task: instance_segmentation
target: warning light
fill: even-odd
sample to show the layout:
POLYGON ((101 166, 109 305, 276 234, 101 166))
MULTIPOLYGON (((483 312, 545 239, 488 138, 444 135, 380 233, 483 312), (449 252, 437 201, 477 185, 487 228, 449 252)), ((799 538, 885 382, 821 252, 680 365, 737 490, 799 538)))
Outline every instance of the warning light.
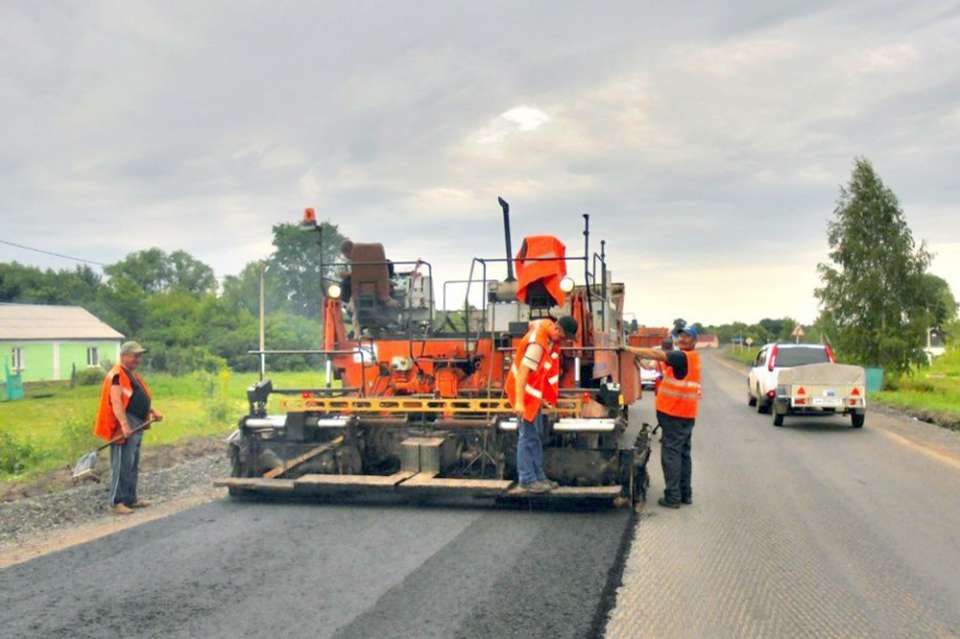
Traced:
POLYGON ((312 393, 307 391, 303 391, 301 395, 303 399, 308 399, 312 398, 312 393))
POLYGON ((301 226, 307 228, 314 228, 317 224, 315 208, 304 208, 303 218, 301 222, 301 226))

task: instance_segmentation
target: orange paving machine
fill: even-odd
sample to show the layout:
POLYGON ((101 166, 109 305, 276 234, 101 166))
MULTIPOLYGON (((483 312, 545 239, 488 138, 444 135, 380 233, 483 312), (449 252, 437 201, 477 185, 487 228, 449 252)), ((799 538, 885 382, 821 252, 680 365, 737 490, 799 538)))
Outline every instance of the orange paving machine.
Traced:
MULTIPOLYGON (((561 349, 560 394, 555 406, 545 407, 544 458, 546 473, 561 486, 538 500, 581 499, 631 503, 645 499, 650 432, 646 425, 629 426, 628 408, 641 394, 634 358, 623 350, 625 327, 623 319, 624 285, 611 280, 605 248, 591 254, 589 216, 584 215, 583 255, 568 256, 561 240, 549 235, 526 237, 515 257, 511 248, 509 206, 502 198, 506 257, 472 259, 467 279, 444 282, 442 308, 436 308, 432 265, 427 261, 389 262, 381 244, 347 243, 344 262, 325 266, 341 276, 324 284, 322 347, 298 351, 250 351, 261 359, 261 381, 248 389, 249 411, 228 441, 232 476, 215 482, 235 495, 252 493, 343 494, 386 492, 410 495, 468 495, 510 500, 522 495, 516 484, 517 421, 503 388, 515 349, 534 319, 572 315, 579 323, 578 335, 561 349), (273 354, 310 353, 326 361, 326 381, 322 388, 280 389, 263 377, 263 361, 273 354), (462 307, 446 310, 446 291, 454 285, 467 289, 462 307), (492 269, 505 267, 505 280, 492 278, 492 269)), ((313 210, 306 210, 304 228, 319 229, 313 210)))

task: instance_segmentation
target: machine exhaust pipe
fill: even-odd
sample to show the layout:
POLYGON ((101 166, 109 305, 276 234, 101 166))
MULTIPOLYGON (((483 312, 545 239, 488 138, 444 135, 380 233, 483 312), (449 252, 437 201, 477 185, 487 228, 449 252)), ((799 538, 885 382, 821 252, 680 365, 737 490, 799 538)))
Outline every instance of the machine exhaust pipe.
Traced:
POLYGON ((505 246, 507 263, 507 276, 506 281, 511 282, 515 281, 513 262, 513 258, 511 234, 511 229, 509 213, 509 203, 501 197, 498 197, 498 202, 502 209, 503 213, 503 220, 505 239, 505 246))

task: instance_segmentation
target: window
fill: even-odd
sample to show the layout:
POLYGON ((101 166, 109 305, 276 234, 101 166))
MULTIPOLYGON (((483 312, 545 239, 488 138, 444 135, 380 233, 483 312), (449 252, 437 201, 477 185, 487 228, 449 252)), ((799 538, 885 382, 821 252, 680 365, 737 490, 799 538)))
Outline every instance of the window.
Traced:
POLYGON ((765 365, 766 361, 766 357, 767 351, 766 349, 762 349, 758 354, 755 363, 756 366, 761 366, 765 365))
POLYGON ((14 347, 12 350, 12 366, 14 371, 18 373, 25 369, 25 363, 23 355, 22 349, 14 347))
POLYGON ((87 367, 95 367, 99 366, 99 356, 97 347, 87 347, 87 367))
POLYGON ((776 363, 777 368, 786 368, 811 364, 828 363, 829 359, 826 349, 820 346, 814 347, 804 347, 779 347, 776 363))

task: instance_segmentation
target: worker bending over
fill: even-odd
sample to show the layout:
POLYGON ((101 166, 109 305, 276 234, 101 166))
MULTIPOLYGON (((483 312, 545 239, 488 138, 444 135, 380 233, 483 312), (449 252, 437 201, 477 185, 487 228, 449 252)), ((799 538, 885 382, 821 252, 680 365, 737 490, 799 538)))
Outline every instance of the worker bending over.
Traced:
POLYGON ((695 351, 698 333, 694 327, 685 327, 679 331, 676 339, 678 350, 665 351, 647 348, 626 347, 629 351, 644 359, 652 359, 663 363, 661 380, 656 397, 657 418, 663 433, 661 445, 661 460, 665 483, 665 494, 657 503, 668 508, 679 508, 681 504, 692 504, 692 470, 691 441, 701 390, 700 356, 695 351))
POLYGON ((517 468, 520 488, 534 494, 546 493, 559 486, 546 477, 543 466, 543 446, 544 424, 541 410, 543 402, 555 405, 559 394, 560 362, 560 342, 575 337, 578 329, 578 322, 568 315, 555 322, 548 319, 536 320, 530 323, 530 328, 517 347, 510 371, 505 382, 508 397, 518 417, 517 468))

